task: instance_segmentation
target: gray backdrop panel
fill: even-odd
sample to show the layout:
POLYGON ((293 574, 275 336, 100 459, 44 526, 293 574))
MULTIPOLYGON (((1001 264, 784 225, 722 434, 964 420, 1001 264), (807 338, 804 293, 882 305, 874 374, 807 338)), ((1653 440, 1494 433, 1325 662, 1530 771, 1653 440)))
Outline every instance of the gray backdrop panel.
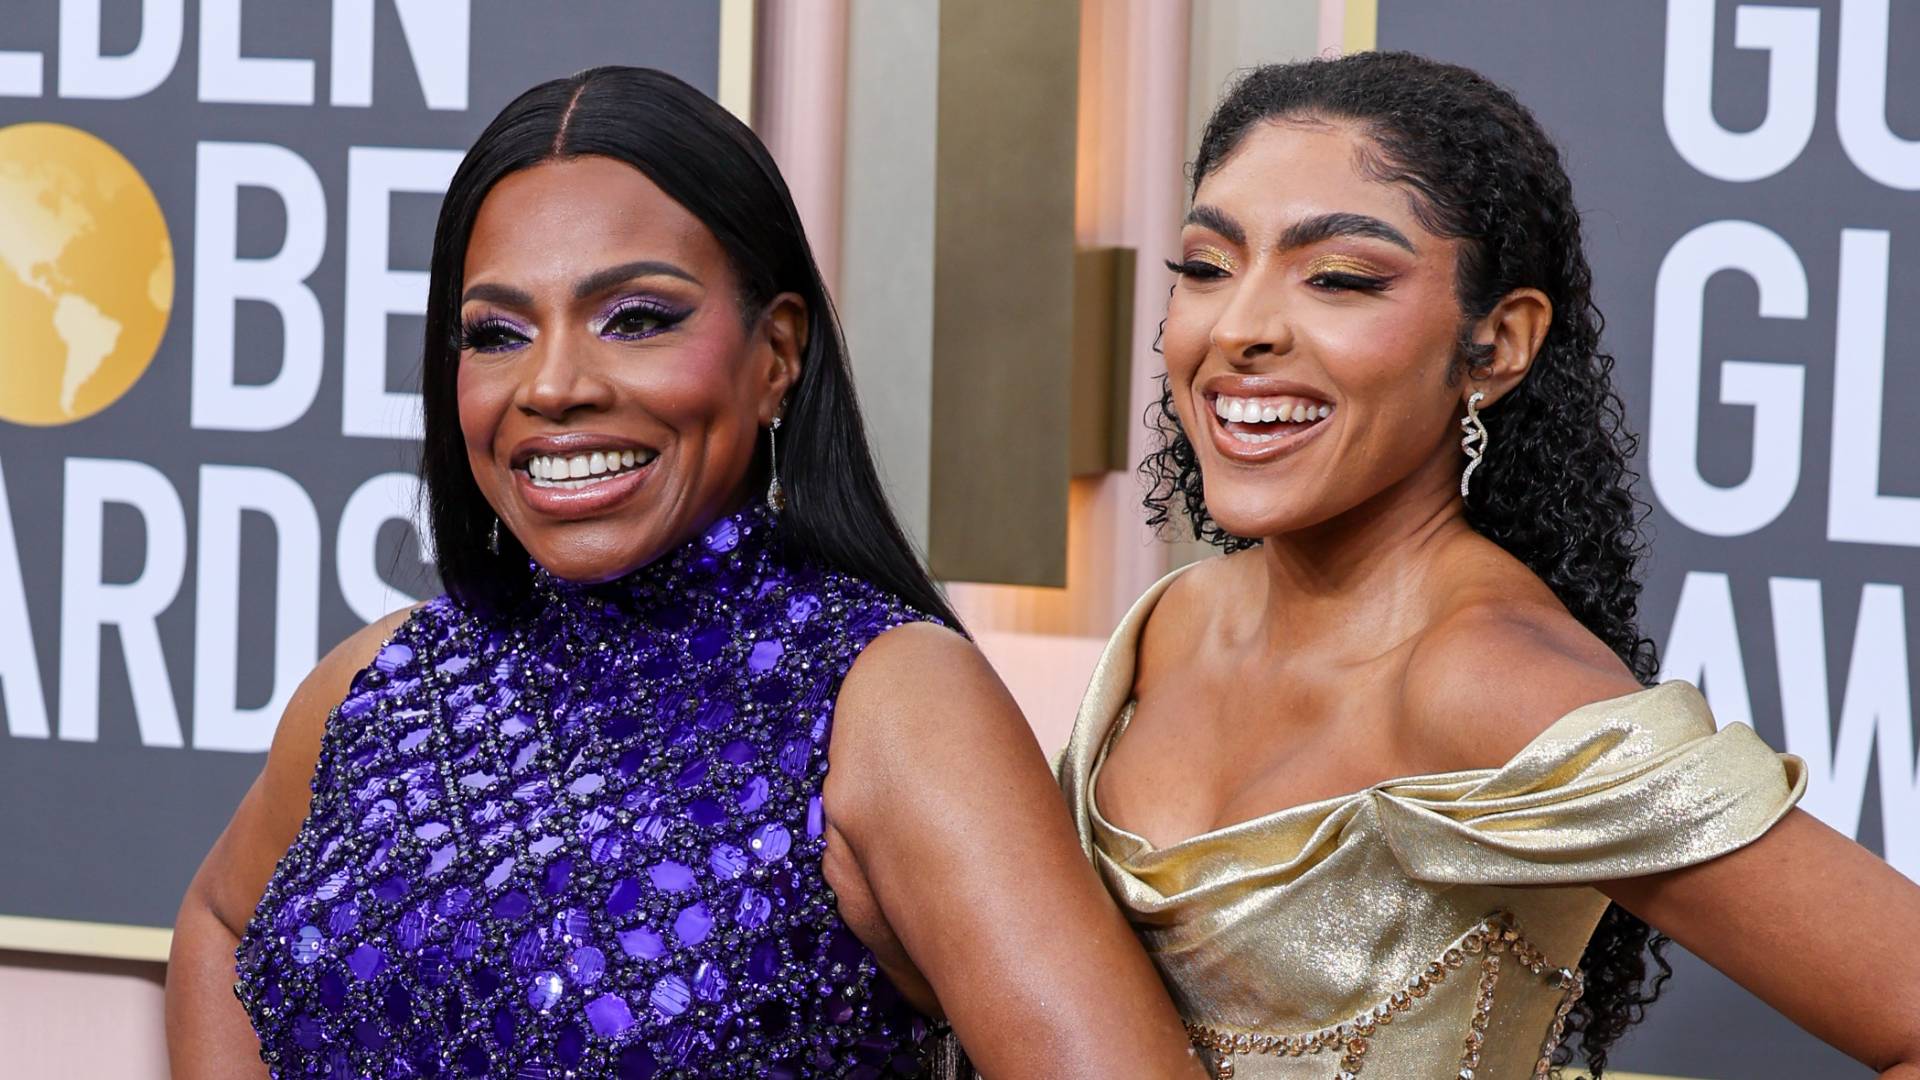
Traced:
MULTIPOLYGON (((538 82, 602 63, 659 66, 712 95, 718 81, 719 5, 659 0, 570 0, 565 5, 481 0, 473 2, 467 110, 429 111, 392 3, 376 0, 373 108, 336 108, 328 104, 330 4, 246 4, 242 43, 245 56, 314 58, 318 102, 313 107, 200 103, 197 97, 199 4, 188 4, 182 49, 171 75, 153 92, 128 102, 58 99, 56 3, 9 3, 1 48, 44 52, 46 93, 38 99, 0 97, 0 127, 30 121, 60 122, 93 133, 118 148, 148 180, 170 225, 176 269, 175 300, 166 336, 145 377, 105 412, 68 426, 37 428, 0 423, 0 446, 42 679, 56 734, 62 543, 63 461, 72 456, 147 462, 162 472, 182 500, 188 524, 187 574, 177 597, 158 622, 187 749, 142 746, 116 633, 102 633, 99 742, 10 738, 0 726, 0 914, 169 926, 188 879, 261 765, 261 755, 191 749, 197 487, 203 463, 258 465, 284 473, 304 488, 319 513, 321 535, 319 633, 322 651, 360 626, 340 592, 332 541, 346 498, 371 475, 415 469, 417 443, 341 435, 341 355, 347 152, 350 145, 463 149, 510 98, 538 82), (309 281, 325 316, 325 371, 312 409, 287 428, 260 433, 194 430, 189 424, 196 144, 204 140, 277 143, 298 153, 322 179, 328 206, 325 255, 309 281)), ((243 527, 240 578, 239 704, 258 707, 270 694, 277 543, 271 527, 250 514, 243 527)), ((235 322, 239 381, 265 381, 278 372, 283 330, 271 307, 242 302, 235 322)), ((389 256, 395 269, 426 269, 438 197, 402 194, 393 198, 389 256)), ((390 584, 417 597, 437 591, 410 528, 394 521, 382 533, 380 563, 390 584)), ((105 580, 127 581, 142 572, 147 537, 132 511, 111 507, 106 518, 105 580)), ((271 196, 243 190, 239 205, 240 253, 263 256, 279 249, 287 215, 271 196)), ((416 389, 421 319, 402 315, 389 320, 389 386, 416 389)), ((138 40, 139 3, 106 2, 104 51, 125 52, 138 40)))
MULTIPOLYGON (((1828 468, 1832 448, 1838 273, 1842 228, 1883 229, 1892 235, 1879 492, 1920 496, 1920 373, 1911 344, 1920 330, 1920 230, 1911 228, 1916 197, 1863 176, 1840 143, 1835 120, 1840 3, 1790 4, 1819 12, 1817 99, 1812 137, 1798 157, 1777 174, 1749 182, 1726 182, 1698 172, 1676 149, 1663 122, 1667 6, 1653 3, 1380 0, 1378 44, 1465 64, 1511 87, 1562 143, 1586 221, 1597 296, 1634 430, 1648 432, 1656 275, 1674 242, 1700 224, 1726 219, 1754 222, 1781 235, 1798 255, 1808 278, 1806 319, 1759 318, 1754 281, 1737 272, 1719 274, 1705 286, 1698 466, 1702 478, 1725 488, 1748 476, 1754 455, 1754 409, 1720 403, 1719 364, 1732 358, 1805 365, 1805 402, 1799 485, 1783 513, 1758 530, 1739 536, 1707 536, 1681 523, 1644 480, 1641 495, 1653 504, 1654 556, 1642 614, 1644 629, 1666 649, 1688 572, 1724 573, 1730 586, 1754 725, 1773 746, 1787 747, 1769 579, 1816 579, 1822 587, 1829 711, 1838 724, 1864 585, 1920 586, 1920 534, 1890 545, 1835 542, 1828 539, 1828 468)), ((1676 955, 1676 975, 1645 1023, 1623 1042, 1614 1062, 1622 1068, 1692 1076, 1788 1078, 1867 1075, 1692 956, 1676 955)), ((1735 47, 1736 8, 1722 0, 1714 11, 1712 108, 1720 125, 1733 132, 1754 129, 1768 114, 1769 52, 1735 47)), ((1920 135, 1920 9, 1896 3, 1885 44, 1891 45, 1886 121, 1895 134, 1920 135)), ((1888 832, 1913 836, 1920 820, 1884 813, 1881 786, 1869 768, 1859 799, 1858 839, 1883 853, 1888 832)), ((1703 686, 1724 722, 1733 688, 1726 668, 1703 686)), ((1916 671, 1914 606, 1907 598, 1905 668, 1916 671)), ((1911 680, 1883 669, 1866 674, 1889 685, 1911 680)), ((1893 767, 1913 776, 1912 755, 1893 767)), ((1807 963, 1791 953, 1780 964, 1807 963)))

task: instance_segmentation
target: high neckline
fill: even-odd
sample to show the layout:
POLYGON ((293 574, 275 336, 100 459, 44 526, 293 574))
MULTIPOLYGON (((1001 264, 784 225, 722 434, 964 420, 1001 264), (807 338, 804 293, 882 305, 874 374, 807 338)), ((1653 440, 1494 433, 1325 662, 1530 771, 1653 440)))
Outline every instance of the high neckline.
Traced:
POLYGON ((682 596, 688 588, 697 587, 733 570, 749 568, 776 545, 780 522, 772 510, 757 501, 749 501, 744 507, 714 520, 693 538, 627 574, 605 582, 581 583, 562 579, 536 561, 529 560, 536 606, 550 612, 597 608, 610 604, 642 612, 682 596))

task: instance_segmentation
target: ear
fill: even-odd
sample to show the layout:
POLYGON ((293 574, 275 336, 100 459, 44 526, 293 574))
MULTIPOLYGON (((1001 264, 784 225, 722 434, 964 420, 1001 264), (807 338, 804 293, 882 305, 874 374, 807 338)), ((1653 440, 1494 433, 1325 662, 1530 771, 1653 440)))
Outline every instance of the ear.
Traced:
POLYGON ((1553 313, 1552 302, 1541 290, 1523 287, 1510 292, 1476 326, 1474 342, 1492 348, 1487 363, 1469 371, 1463 396, 1477 391, 1486 394, 1486 406, 1498 401, 1519 384, 1531 368, 1551 324, 1553 313))
POLYGON ((764 380, 758 413, 761 424, 766 425, 779 415, 789 391, 799 380, 809 335, 809 314, 804 299, 795 293, 785 292, 773 299, 762 316, 756 331, 760 339, 756 351, 765 361, 761 374, 764 380))

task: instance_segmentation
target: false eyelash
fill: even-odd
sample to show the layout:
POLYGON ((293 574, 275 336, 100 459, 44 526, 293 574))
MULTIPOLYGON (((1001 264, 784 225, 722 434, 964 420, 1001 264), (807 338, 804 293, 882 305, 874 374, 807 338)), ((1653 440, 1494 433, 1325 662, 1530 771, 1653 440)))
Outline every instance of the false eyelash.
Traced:
POLYGON ((1321 288, 1367 292, 1381 292, 1389 288, 1392 282, 1392 278, 1376 278, 1336 272, 1324 272, 1309 278, 1309 283, 1321 288))
POLYGON ((1198 260, 1182 262, 1168 260, 1164 263, 1170 271, 1183 278, 1191 278, 1201 280, 1213 280, 1227 276, 1224 270, 1212 264, 1198 260))
POLYGON ((462 322, 456 336, 455 345, 461 351, 495 352, 504 350, 512 342, 503 340, 507 335, 524 338, 525 334, 520 328, 509 322, 498 318, 482 318, 462 322))
POLYGON ((630 297, 619 302, 600 318, 596 332, 624 341, 641 340, 669 330, 691 314, 688 309, 666 304, 656 299, 643 297, 630 297), (630 334, 611 332, 620 321, 640 314, 656 324, 644 332, 630 334))

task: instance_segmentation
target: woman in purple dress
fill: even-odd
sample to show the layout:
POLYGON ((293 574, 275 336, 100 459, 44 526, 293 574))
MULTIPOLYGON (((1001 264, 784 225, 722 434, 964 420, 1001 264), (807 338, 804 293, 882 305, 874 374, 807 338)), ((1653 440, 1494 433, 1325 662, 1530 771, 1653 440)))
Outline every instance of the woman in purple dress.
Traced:
POLYGON ((424 471, 443 596, 363 630, 326 658, 293 699, 262 774, 194 880, 178 918, 167 995, 174 1076, 425 1077, 871 1077, 926 1074, 940 1016, 991 1076, 1200 1074, 1162 987, 1079 851, 1045 763, 1016 709, 948 610, 888 511, 862 433, 840 335, 791 200, 767 152, 745 127, 691 88, 658 72, 607 67, 537 87, 504 109, 453 177, 436 234, 426 321, 424 471))

